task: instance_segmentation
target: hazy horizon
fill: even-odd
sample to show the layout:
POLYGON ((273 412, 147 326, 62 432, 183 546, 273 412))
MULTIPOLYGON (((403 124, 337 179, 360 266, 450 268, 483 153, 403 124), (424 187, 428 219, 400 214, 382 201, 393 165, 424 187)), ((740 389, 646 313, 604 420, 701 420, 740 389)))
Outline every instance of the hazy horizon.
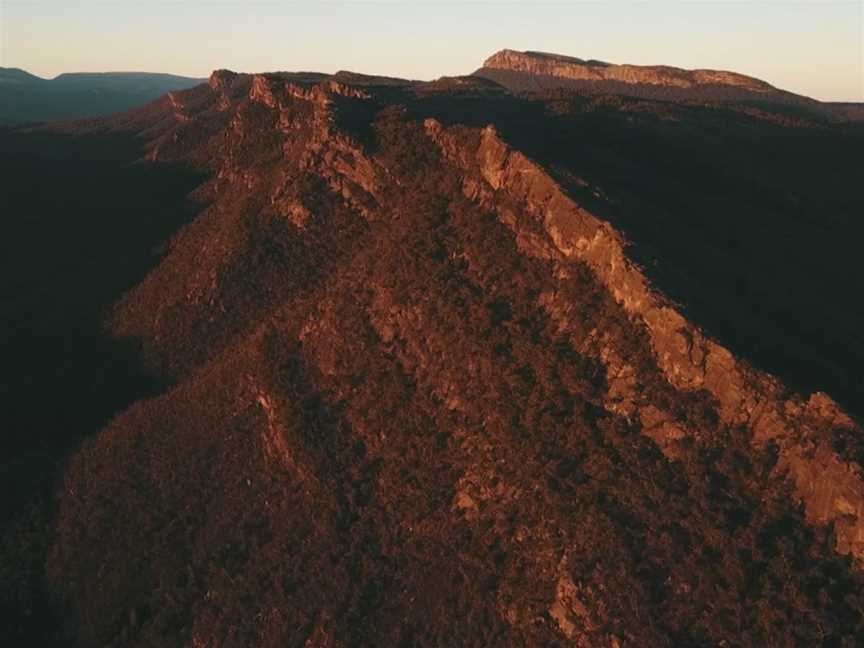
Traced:
POLYGON ((731 70, 759 78, 777 87, 827 101, 864 101, 864 2, 712 2, 699 0, 643 2, 400 2, 251 2, 190 0, 181 4, 83 0, 38 0, 27 2, 0 0, 0 67, 17 67, 46 79, 70 72, 154 72, 206 78, 213 69, 226 68, 247 72, 305 70, 331 73, 342 69, 414 79, 426 79, 473 72, 490 55, 499 49, 537 50, 623 63, 731 70))

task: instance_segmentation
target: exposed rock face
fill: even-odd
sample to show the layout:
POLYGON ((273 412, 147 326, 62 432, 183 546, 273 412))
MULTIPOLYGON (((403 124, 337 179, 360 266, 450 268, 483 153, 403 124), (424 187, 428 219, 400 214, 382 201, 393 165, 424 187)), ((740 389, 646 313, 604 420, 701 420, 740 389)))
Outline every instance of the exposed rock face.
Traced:
POLYGON ((541 52, 502 50, 487 59, 473 76, 491 81, 517 93, 532 93, 563 89, 587 95, 617 95, 664 101, 705 102, 746 102, 754 111, 766 103, 797 108, 795 114, 836 122, 861 122, 861 106, 825 103, 779 89, 762 80, 729 71, 700 69, 690 70, 667 66, 650 66, 609 63, 541 52))
MULTIPOLYGON (((724 346, 660 292, 633 258, 624 235, 597 212, 615 199, 573 172, 566 158, 544 165, 491 126, 473 124, 477 109, 492 122, 537 106, 483 82, 401 83, 356 75, 273 74, 237 75, 220 70, 203 88, 174 94, 143 111, 87 128, 131 131, 146 139, 153 163, 183 162, 209 171, 196 193, 207 208, 173 236, 157 266, 115 305, 109 323, 113 334, 136 341, 149 368, 172 382, 164 394, 134 404, 73 455, 62 483, 48 561, 48 583, 61 605, 69 638, 82 645, 307 646, 398 645, 562 645, 618 647, 652 645, 853 645, 864 628, 864 488, 861 428, 826 393, 799 394, 724 346)), ((629 119, 696 119, 649 103, 571 104, 543 99, 545 118, 621 111, 629 119)), ((732 134, 785 127, 726 108, 732 134)), ((604 63, 555 60, 554 65, 606 70, 604 63)))
POLYGON ((616 65, 597 61, 588 61, 566 56, 534 52, 521 52, 505 49, 494 54, 484 62, 483 68, 506 70, 544 76, 559 77, 574 80, 599 81, 614 81, 632 84, 644 84, 670 86, 680 88, 691 88, 701 85, 725 85, 763 93, 777 90, 770 85, 757 79, 728 71, 706 70, 687 70, 666 66, 616 65))
MULTIPOLYGON (((807 402, 798 396, 786 401, 783 387, 776 380, 749 367, 693 326, 660 296, 653 292, 641 272, 625 257, 621 236, 568 198, 547 174, 517 151, 513 151, 500 140, 492 127, 483 130, 477 150, 460 150, 459 137, 448 136, 434 120, 428 120, 425 127, 449 157, 462 165, 466 174, 465 193, 491 210, 501 210, 493 192, 504 192, 516 209, 542 223, 555 247, 566 258, 577 259, 587 265, 629 315, 640 320, 647 330, 657 365, 671 385, 681 390, 706 390, 717 401, 719 418, 726 424, 747 426, 757 447, 773 440, 782 450, 778 471, 790 473, 813 523, 835 523, 838 551, 849 553, 864 564, 864 480, 858 468, 845 467, 831 450, 831 435, 837 427, 858 435, 860 431, 826 394, 816 393, 807 402)), ((637 399, 635 380, 625 379, 631 368, 610 360, 609 351, 603 361, 615 374, 606 377, 612 387, 622 383, 631 403, 637 399)), ((651 431, 664 416, 651 405, 641 402, 642 421, 651 431)), ((674 426, 663 431, 664 440, 679 440, 686 434, 674 426)), ((620 401, 620 389, 611 389, 609 396, 620 401)), ((548 250, 529 250, 543 258, 548 250)), ((520 222, 509 221, 516 230, 520 222)))

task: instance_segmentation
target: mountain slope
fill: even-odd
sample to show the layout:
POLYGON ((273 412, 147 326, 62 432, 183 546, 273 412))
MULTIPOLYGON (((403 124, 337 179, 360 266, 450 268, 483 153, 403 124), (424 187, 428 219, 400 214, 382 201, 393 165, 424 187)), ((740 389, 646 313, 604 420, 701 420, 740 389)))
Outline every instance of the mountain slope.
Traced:
POLYGON ((0 124, 6 124, 101 116, 124 111, 146 103, 170 91, 185 89, 204 82, 204 79, 196 79, 167 74, 143 73, 82 73, 62 74, 50 80, 40 78, 18 69, 10 68, 0 68, 0 124))
MULTIPOLYGON (((675 205, 667 197, 675 166, 627 180, 651 147, 683 157, 667 134, 736 137, 752 148, 767 136, 788 146, 792 167, 815 146, 833 147, 842 161, 860 150, 860 131, 791 121, 782 113, 555 94, 515 97, 487 82, 463 77, 424 84, 351 75, 277 74, 247 76, 219 70, 206 86, 175 92, 132 114, 70 126, 77 138, 134 133, 146 145, 148 165, 185 164, 209 175, 194 193, 205 209, 173 235, 157 265, 114 305, 107 323, 113 335, 136 342, 148 369, 172 384, 163 394, 136 402, 76 451, 58 488, 57 513, 47 554, 47 579, 68 639, 83 645, 721 645, 853 645, 862 628, 864 491, 861 428, 824 393, 797 394, 754 365, 753 341, 782 328, 782 319, 750 317, 746 300, 723 294, 721 303, 750 324, 733 333, 739 355, 719 344, 705 304, 694 312, 712 327, 697 325, 661 292, 686 285, 633 263, 651 259, 651 227, 639 229, 638 214, 663 215, 677 274, 693 273, 687 298, 734 283, 727 261, 758 215, 774 211, 753 196, 794 190, 795 184, 765 179, 754 192, 739 175, 719 176, 708 151, 688 150, 695 167, 736 196, 747 218, 728 218, 729 240, 703 234, 717 196, 697 185, 675 205), (631 247, 613 223, 639 235, 631 247)), ((836 181, 838 219, 861 206, 852 184, 813 169, 814 193, 836 181)), ((857 300, 838 291, 827 302, 840 325, 855 329, 857 300)), ((806 229, 807 218, 787 210, 790 226, 806 229)), ((766 259, 778 259, 767 238, 759 241, 766 259)), ((826 346, 839 367, 850 358, 826 346)), ((845 401, 861 407, 854 389, 845 401)))

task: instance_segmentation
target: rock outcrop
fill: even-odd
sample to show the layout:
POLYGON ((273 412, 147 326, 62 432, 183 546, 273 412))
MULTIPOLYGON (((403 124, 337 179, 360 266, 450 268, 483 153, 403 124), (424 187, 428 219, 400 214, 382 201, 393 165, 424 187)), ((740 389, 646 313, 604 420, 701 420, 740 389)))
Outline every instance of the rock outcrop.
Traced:
POLYGON ((843 122, 860 121, 860 110, 840 104, 822 103, 810 98, 779 89, 762 80, 730 71, 702 69, 684 69, 670 66, 617 64, 547 53, 527 51, 523 52, 504 49, 488 58, 473 76, 493 82, 515 93, 546 93, 565 90, 585 95, 624 96, 671 102, 745 104, 751 111, 765 105, 795 107, 794 115, 805 115, 822 121, 843 122))
POLYGON ((587 61, 573 57, 536 52, 522 52, 505 49, 494 54, 484 62, 483 68, 527 73, 532 75, 558 77, 565 79, 587 81, 612 81, 630 84, 643 84, 684 88, 692 88, 702 85, 724 85, 759 93, 774 92, 775 88, 763 81, 733 72, 701 69, 689 70, 666 66, 619 65, 592 60, 587 61))
MULTIPOLYGON (((652 290, 643 274, 626 257, 621 235, 572 201, 540 167, 502 142, 492 127, 483 130, 476 150, 461 148, 459 136, 449 135, 434 119, 426 122, 427 132, 465 172, 464 190, 467 196, 499 214, 499 218, 518 231, 523 227, 513 213, 528 215, 541 223, 561 257, 585 263, 628 314, 646 327, 657 366, 671 385, 680 390, 705 390, 717 401, 719 418, 729 426, 747 426, 757 449, 772 441, 780 447, 779 473, 789 473, 813 523, 833 524, 837 535, 837 550, 851 555, 864 567, 864 477, 859 466, 844 464, 831 449, 831 439, 838 427, 858 436, 862 431, 825 393, 815 393, 807 400, 797 396, 787 399, 785 389, 775 379, 746 365, 690 323, 666 300, 652 290), (509 200, 503 205, 494 199, 496 192, 503 192, 509 200)), ((626 386, 628 369, 622 360, 608 362, 614 351, 606 350, 605 362, 613 374, 607 376, 610 386, 625 381, 624 389, 649 432, 669 416, 656 411, 655 405, 639 401, 634 380, 626 386)), ((664 442, 681 439, 687 434, 674 426, 663 434, 664 442)), ((545 303, 551 312, 564 308, 552 298, 545 303)), ((525 250, 542 258, 548 256, 548 248, 525 250)), ((622 397, 617 389, 608 395, 617 401, 622 397)))

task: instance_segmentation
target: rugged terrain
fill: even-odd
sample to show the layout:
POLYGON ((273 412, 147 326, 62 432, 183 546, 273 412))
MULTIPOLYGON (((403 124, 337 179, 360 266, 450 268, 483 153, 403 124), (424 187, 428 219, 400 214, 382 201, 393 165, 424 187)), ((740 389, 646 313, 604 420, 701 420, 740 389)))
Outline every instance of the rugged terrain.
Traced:
POLYGON ((855 645, 864 630, 864 447, 859 420, 864 410, 860 241, 862 127, 784 102, 693 96, 662 99, 622 94, 620 86, 509 88, 481 75, 418 83, 349 73, 240 75, 222 69, 197 88, 172 93, 142 109, 113 118, 3 133, 3 167, 17 179, 4 193, 14 235, 4 291, 15 297, 3 341, 14 357, 2 425, 19 491, 3 503, 7 528, 0 557, 6 632, 15 639, 87 646, 282 646, 425 645, 726 646, 855 645), (63 198, 38 195, 46 168, 63 198), (44 252, 34 243, 49 225, 58 228, 44 252))
POLYGON ((201 84, 205 80, 167 74, 147 73, 66 73, 51 79, 45 79, 16 68, 0 68, 0 125, 18 123, 102 116, 131 109, 151 101, 170 91, 185 89, 201 84))
POLYGON ((688 70, 669 66, 617 64, 541 52, 502 50, 489 57, 474 75, 492 80, 513 91, 519 92, 566 88, 585 94, 609 95, 613 94, 665 101, 707 101, 727 104, 733 102, 748 104, 755 107, 768 105, 773 112, 782 104, 800 114, 832 121, 864 121, 864 105, 819 101, 779 89, 762 80, 729 71, 700 69, 688 70))

